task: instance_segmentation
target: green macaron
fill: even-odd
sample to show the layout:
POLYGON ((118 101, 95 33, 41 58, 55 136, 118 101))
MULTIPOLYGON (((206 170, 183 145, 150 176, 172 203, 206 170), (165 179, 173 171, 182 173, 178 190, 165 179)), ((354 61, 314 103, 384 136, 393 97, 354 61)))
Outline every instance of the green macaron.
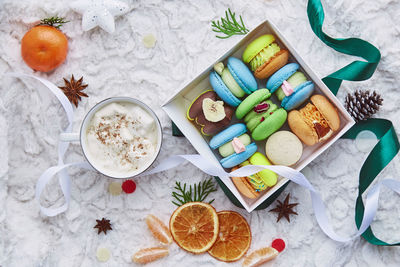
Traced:
MULTIPOLYGON (((266 186, 270 187, 274 186, 277 182, 278 175, 274 172, 270 170, 266 169, 256 173, 257 177, 261 178, 261 179, 266 186)), ((249 158, 249 161, 251 165, 272 165, 268 159, 262 154, 260 152, 256 152, 253 156, 249 158)))
POLYGON ((242 58, 245 63, 249 63, 257 54, 266 47, 267 47, 275 41, 275 39, 273 35, 267 34, 268 35, 263 35, 252 41, 246 48, 242 56, 242 58))
POLYGON ((263 140, 267 138, 272 134, 281 128, 285 122, 287 118, 287 113, 285 109, 281 108, 279 108, 262 121, 253 131, 252 134, 252 138, 257 141, 263 140))
POLYGON ((246 125, 250 132, 251 132, 265 119, 276 110, 278 109, 278 106, 270 101, 271 100, 266 100, 268 101, 265 101, 269 106, 268 110, 266 112, 260 113, 255 112, 257 111, 252 110, 244 117, 244 121, 246 124, 246 125))
POLYGON ((260 89, 254 92, 244 99, 237 108, 235 113, 237 118, 241 119, 249 112, 254 108, 254 106, 269 98, 271 94, 268 89, 263 88, 265 89, 260 89))
POLYGON ((268 89, 259 89, 251 94, 240 103, 236 110, 235 114, 238 119, 243 119, 247 126, 247 127, 252 134, 252 138, 257 141, 263 140, 279 129, 283 125, 287 118, 287 112, 282 108, 278 108, 278 106, 271 101, 267 100, 271 95, 268 89))
POLYGON ((274 43, 275 39, 274 35, 266 34, 268 35, 263 35, 259 37, 249 44, 246 48, 242 56, 244 62, 249 63, 251 71, 255 71, 266 62, 267 62, 277 54, 281 50, 278 44, 274 43))

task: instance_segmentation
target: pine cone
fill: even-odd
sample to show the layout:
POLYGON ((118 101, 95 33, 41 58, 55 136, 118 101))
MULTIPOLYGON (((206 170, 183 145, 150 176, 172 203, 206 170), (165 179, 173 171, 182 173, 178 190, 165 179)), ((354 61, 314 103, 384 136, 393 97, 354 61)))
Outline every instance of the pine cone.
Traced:
POLYGON ((379 94, 375 91, 371 94, 368 90, 364 91, 356 90, 351 96, 350 92, 346 97, 345 102, 345 107, 350 114, 355 120, 356 122, 360 121, 365 120, 370 117, 377 112, 382 104, 383 100, 379 94))

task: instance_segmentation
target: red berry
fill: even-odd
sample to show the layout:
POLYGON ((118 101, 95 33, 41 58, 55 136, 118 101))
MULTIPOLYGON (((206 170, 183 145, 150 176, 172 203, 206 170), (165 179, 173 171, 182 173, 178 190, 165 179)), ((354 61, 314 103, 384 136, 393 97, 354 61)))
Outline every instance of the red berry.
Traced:
POLYGON ((132 180, 127 180, 122 183, 122 189, 125 193, 129 194, 133 193, 136 189, 136 183, 132 180))
POLYGON ((280 239, 277 239, 273 240, 273 241, 271 246, 279 252, 282 252, 285 248, 285 244, 284 240, 280 239))

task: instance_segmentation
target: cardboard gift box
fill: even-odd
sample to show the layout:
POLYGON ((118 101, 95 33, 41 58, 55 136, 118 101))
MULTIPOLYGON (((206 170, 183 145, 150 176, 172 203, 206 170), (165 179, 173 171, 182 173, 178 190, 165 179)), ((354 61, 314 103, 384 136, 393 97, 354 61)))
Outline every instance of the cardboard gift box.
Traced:
MULTIPOLYGON (((300 66, 299 71, 303 72, 309 80, 313 81, 315 85, 315 89, 314 94, 321 94, 327 97, 337 109, 341 121, 340 128, 326 141, 310 146, 303 145, 303 153, 301 158, 296 164, 291 167, 299 171, 301 170, 317 157, 343 135, 346 131, 352 127, 355 122, 335 96, 331 92, 323 82, 305 62, 293 47, 276 27, 270 22, 266 20, 248 34, 220 58, 206 69, 174 95, 163 105, 163 109, 200 154, 216 164, 220 164, 219 161, 221 158, 217 150, 213 151, 207 144, 211 137, 203 136, 193 123, 188 120, 186 116, 186 111, 194 99, 202 92, 212 88, 209 82, 209 75, 216 63, 221 62, 225 63, 229 56, 233 56, 241 59, 243 51, 249 43, 259 36, 266 34, 272 34, 276 37, 276 41, 281 48, 286 48, 290 53, 289 62, 297 62, 300 66)), ((249 213, 273 195, 278 190, 288 183, 288 179, 283 177, 279 177, 277 184, 268 190, 262 191, 260 196, 256 199, 249 199, 241 195, 234 185, 231 179, 221 179, 225 185, 240 202, 249 213)), ((265 155, 265 140, 256 142, 258 146, 258 150, 265 155)), ((257 80, 259 88, 265 88, 266 80, 257 80)), ((290 130, 286 121, 281 130, 290 130)), ((233 118, 232 123, 237 122, 233 118)))

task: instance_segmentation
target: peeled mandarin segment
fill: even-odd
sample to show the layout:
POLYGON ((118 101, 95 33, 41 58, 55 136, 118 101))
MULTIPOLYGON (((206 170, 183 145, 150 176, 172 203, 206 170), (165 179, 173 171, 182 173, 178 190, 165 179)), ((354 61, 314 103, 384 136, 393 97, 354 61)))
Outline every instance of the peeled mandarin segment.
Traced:
POLYGON ((172 241, 171 233, 170 232, 166 225, 159 219, 155 216, 150 214, 146 218, 146 223, 148 227, 156 239, 158 239, 161 243, 166 245, 171 243, 172 241))
POLYGON ((155 247, 151 248, 148 248, 142 249, 135 253, 132 257, 132 261, 136 263, 145 264, 159 259, 164 257, 168 255, 169 253, 168 249, 163 247, 155 247))
POLYGON ((277 250, 271 247, 266 247, 257 250, 251 253, 247 256, 245 258, 242 265, 244 267, 254 267, 258 266, 275 258, 279 253, 277 250))
POLYGON ((214 208, 210 204, 199 202, 189 202, 179 207, 172 215, 170 221, 170 230, 173 238, 178 245, 185 250, 197 254, 205 252, 213 245, 217 238, 219 230, 219 225, 218 216, 214 208))
POLYGON ((246 220, 239 214, 235 212, 231 211, 222 211, 218 212, 218 216, 220 224, 219 233, 217 240, 208 252, 212 256, 219 260, 228 262, 235 261, 239 260, 247 251, 250 246, 251 242, 251 233, 250 228, 246 220))
POLYGON ((98 261, 103 262, 104 262, 108 261, 111 255, 110 251, 106 248, 102 247, 100 247, 97 249, 96 256, 98 260, 98 261))

